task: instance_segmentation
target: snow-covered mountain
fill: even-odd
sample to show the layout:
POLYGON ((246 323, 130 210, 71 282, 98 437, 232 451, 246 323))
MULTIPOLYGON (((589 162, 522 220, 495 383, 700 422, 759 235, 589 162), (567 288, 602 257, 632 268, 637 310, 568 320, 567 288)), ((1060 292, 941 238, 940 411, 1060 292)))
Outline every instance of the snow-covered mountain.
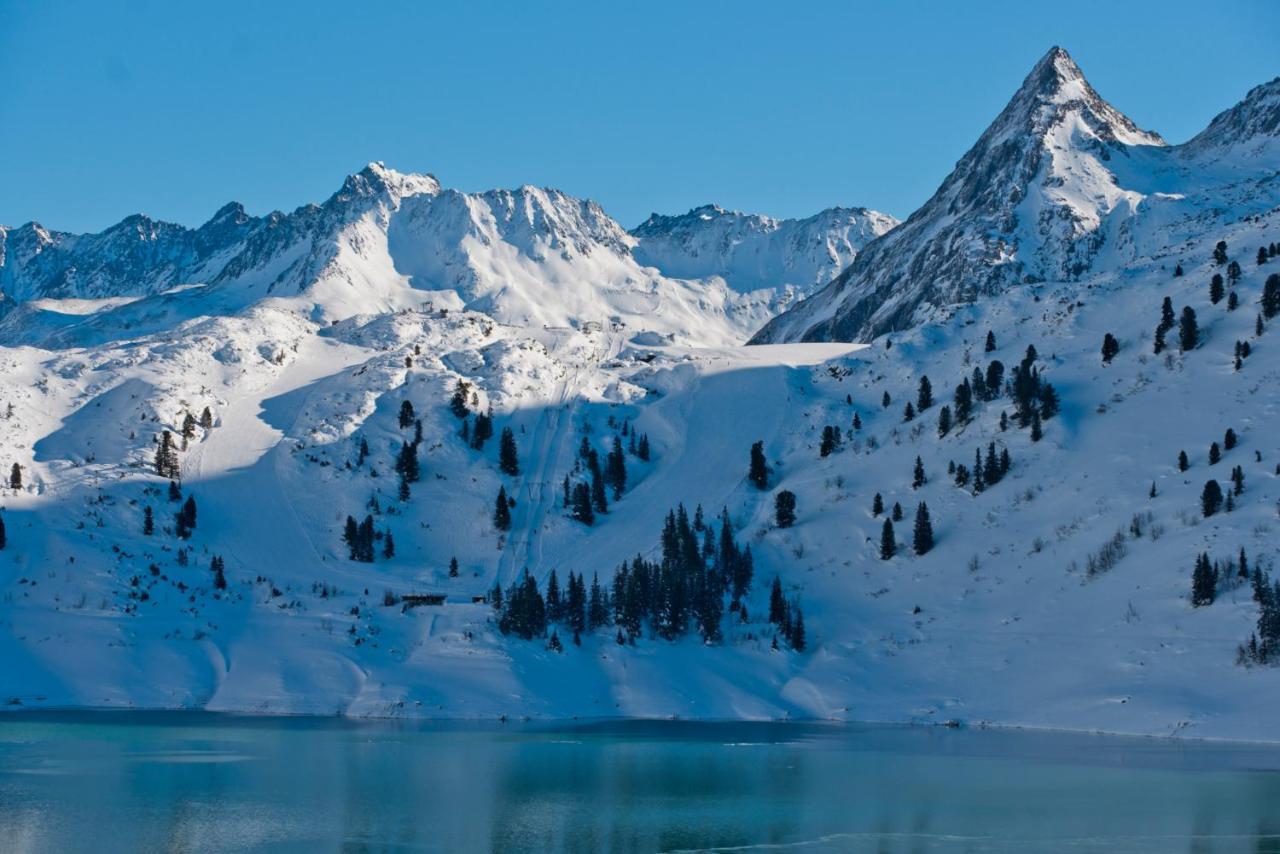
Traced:
MULTIPOLYGON (((324 203, 255 219, 234 206, 193 232, 146 222, 78 238, 28 226, 5 233, 5 303, 0 325, 0 703, 6 707, 99 706, 459 717, 653 716, 975 722, 1279 741, 1280 671, 1249 652, 1249 635, 1265 635, 1263 593, 1276 585, 1280 385, 1280 283, 1280 205, 1274 137, 1277 82, 1258 88, 1189 144, 1167 147, 1098 99, 1063 52, 1053 51, 928 206, 866 246, 844 275, 768 329, 801 339, 894 331, 868 343, 739 344, 771 304, 732 272, 783 226, 721 254, 706 235, 750 232, 734 215, 681 225, 707 267, 673 269, 589 202, 534 188, 465 195, 373 163, 324 203), (524 640, 511 620, 530 621, 529 585, 548 595, 553 571, 563 589, 571 572, 617 604, 584 628, 562 614, 524 640), (1191 601, 1193 570, 1205 555, 1214 567, 1212 601, 1191 601), (1158 352, 1154 337, 1166 297, 1176 319, 1158 352), (1211 480, 1224 497, 1209 515, 1201 502, 1211 480), (931 521, 927 540, 913 529, 923 504, 931 521)), ((803 253, 765 268, 793 273, 821 256, 803 253)))
POLYGON ((788 289, 803 296, 832 279, 854 259, 861 248, 899 223, 893 216, 862 208, 831 208, 807 218, 779 220, 762 215, 728 211, 716 205, 706 205, 674 217, 655 213, 630 233, 638 240, 632 254, 643 264, 661 269, 667 275, 683 278, 723 277, 736 291, 747 292, 763 289, 788 289))
POLYGON ((1157 134, 1142 130, 1098 95, 1064 49, 1055 47, 1036 65, 1012 99, 929 200, 900 227, 873 243, 826 288, 765 327, 753 338, 758 343, 797 340, 864 340, 938 316, 952 306, 1003 293, 1010 287, 1049 280, 1073 280, 1170 250, 1188 235, 1184 227, 1204 231, 1207 216, 1225 222, 1266 210, 1274 196, 1253 186, 1258 181, 1271 181, 1280 162, 1276 154, 1276 82, 1258 88, 1187 145, 1169 148, 1157 134))

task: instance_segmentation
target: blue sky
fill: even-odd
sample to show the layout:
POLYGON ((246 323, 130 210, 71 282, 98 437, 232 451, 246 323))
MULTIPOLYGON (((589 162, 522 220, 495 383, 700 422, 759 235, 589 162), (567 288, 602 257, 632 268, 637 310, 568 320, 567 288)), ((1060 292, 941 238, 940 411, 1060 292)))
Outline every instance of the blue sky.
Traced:
POLYGON ((1137 122, 1175 142, 1187 139, 1254 85, 1280 74, 1275 4, 1258 0, 1211 4, 1167 0, 1157 3, 754 3, 492 3, 166 2, 94 3, 0 0, 0 224, 36 220, 64 230, 98 230, 136 211, 194 226, 232 198, 259 214, 325 198, 366 161, 380 159, 403 171, 433 171, 447 186, 476 190, 533 183, 596 199, 628 228, 652 211, 677 213, 706 202, 779 216, 805 215, 835 204, 866 205, 904 217, 923 201, 1006 102, 1035 61, 1055 42, 1069 49, 1100 93, 1137 122))

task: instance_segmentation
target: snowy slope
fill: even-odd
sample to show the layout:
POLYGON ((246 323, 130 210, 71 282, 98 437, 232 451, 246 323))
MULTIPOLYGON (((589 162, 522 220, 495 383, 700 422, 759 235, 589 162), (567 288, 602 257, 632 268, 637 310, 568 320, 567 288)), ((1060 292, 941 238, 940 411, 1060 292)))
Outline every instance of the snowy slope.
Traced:
POLYGON ((630 233, 637 239, 633 254, 644 265, 656 267, 668 275, 681 278, 723 277, 733 289, 742 292, 769 289, 783 292, 788 296, 805 295, 830 280, 851 262, 863 246, 899 223, 894 217, 864 208, 831 208, 804 219, 778 220, 760 215, 729 211, 714 205, 706 205, 677 216, 654 214, 630 233))
MULTIPOLYGON (((1096 104, 1077 108, 1133 150, 1126 181, 1070 208, 1080 217, 1031 240, 1043 279, 932 307, 912 327, 859 344, 799 343, 746 347, 741 294, 704 280, 669 278, 633 257, 634 240, 590 203, 535 189, 469 195, 443 190, 431 179, 370 166, 329 200, 251 229, 216 274, 187 288, 158 274, 147 287, 40 293, 0 317, 0 472, 20 464, 22 487, 0 491, 7 543, 0 556, 0 701, 17 707, 104 706, 464 717, 606 715, 976 722, 1279 741, 1280 668, 1234 664, 1259 615, 1248 588, 1224 582, 1210 607, 1189 604, 1194 555, 1225 561, 1240 552, 1275 576, 1280 353, 1274 321, 1255 334, 1260 292, 1280 257, 1256 265, 1256 248, 1280 241, 1274 167, 1250 154, 1227 162, 1222 150, 1264 151, 1268 88, 1226 123, 1249 133, 1202 135, 1216 155, 1149 144, 1096 104), (484 595, 495 583, 576 571, 608 581, 621 560, 656 555, 664 514, 679 501, 715 517, 723 506, 757 566, 746 617, 726 617, 722 644, 642 637, 631 647, 604 629, 561 651, 499 635, 484 595), (1063 403, 1036 443, 1025 429, 999 427, 1009 394, 976 406, 973 420, 939 438, 936 419, 957 383, 995 358, 1011 370, 1030 344, 1063 403), (651 439, 652 460, 628 456, 628 489, 591 528, 569 518, 560 492, 584 438, 603 454, 624 419, 651 439), (152 470, 156 436, 208 407, 212 418, 179 453, 183 490, 200 508, 191 540, 177 539, 167 482, 152 470), (514 432, 521 473, 501 473, 496 438, 477 451, 464 442, 447 402, 459 378, 473 385, 473 407, 514 432), (772 649, 767 587, 775 574, 804 607, 808 650, 772 649), (1164 296, 1199 313, 1201 345, 1153 355, 1152 334, 1164 296), (946 470, 995 441, 1013 461, 1007 478, 981 493, 956 486, 946 470), (368 514, 395 537, 395 556, 355 563, 341 540, 344 518, 368 514), (422 422, 421 479, 401 501, 392 467, 412 432, 396 418, 406 399, 422 422), (1235 310, 1207 298, 1218 240, 1242 267, 1235 310), (1202 518, 1198 498, 1208 477, 1228 486, 1235 465, 1246 478, 1233 512, 1202 518), (874 494, 905 510, 893 559, 878 557, 883 518, 870 513, 874 494), (1059 266, 1075 228, 1108 233, 1086 269, 1059 266), (938 542, 926 556, 911 554, 911 517, 927 501, 938 542), (749 446, 761 440, 773 474, 765 492, 745 480, 749 446), (931 377, 936 403, 908 423, 902 418, 922 374, 931 377), (797 525, 781 530, 772 522, 775 492, 797 494, 797 525), (496 531, 491 515, 499 486, 513 498, 511 531, 496 531), (1091 577, 1088 560, 1119 533, 1121 558, 1091 577), (846 437, 835 454, 819 455, 821 429, 834 424, 846 437), (398 595, 444 593, 445 605, 404 609, 398 595), (1230 426, 1240 442, 1213 465, 1206 454, 1230 426), (225 559, 227 590, 215 590, 212 556, 225 559), (1109 365, 1098 354, 1108 331, 1121 347, 1109 365), (1139 182, 1179 182, 1180 199, 1139 182), (1237 340, 1253 348, 1237 371, 1232 357, 1237 340), (1115 223, 1134 191, 1140 213, 1115 223), (157 531, 143 534, 144 507, 153 509, 157 531), (917 456, 928 480, 911 488, 917 456)), ((974 263, 959 246, 943 266, 974 263)))

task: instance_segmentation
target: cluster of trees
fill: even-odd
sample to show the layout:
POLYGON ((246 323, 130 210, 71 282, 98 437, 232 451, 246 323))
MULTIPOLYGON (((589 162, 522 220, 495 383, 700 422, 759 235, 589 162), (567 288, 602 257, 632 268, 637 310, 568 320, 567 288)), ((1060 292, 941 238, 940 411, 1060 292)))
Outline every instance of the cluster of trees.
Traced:
POLYGON ((1278 249, 1277 244, 1273 242, 1264 247, 1260 246, 1257 253, 1256 259, 1258 265, 1263 265, 1271 258, 1276 256, 1278 249))
POLYGON ((171 432, 167 429, 162 431, 154 458, 154 470, 158 476, 171 480, 176 480, 180 478, 180 465, 178 455, 171 432))
POLYGON ((1254 601, 1259 604, 1260 610, 1256 629, 1245 644, 1238 646, 1237 661, 1243 664, 1272 664, 1280 662, 1280 581, 1272 583, 1268 573, 1255 565, 1251 577, 1254 601))
MULTIPOLYGON (((1177 322, 1179 329, 1179 349, 1184 352, 1194 349, 1199 345, 1199 333, 1198 320, 1195 312, 1190 306, 1184 306, 1180 318, 1177 322)), ((1167 346, 1164 336, 1175 327, 1174 312, 1171 299, 1167 295, 1162 302, 1161 318, 1156 327, 1154 339, 1154 352, 1158 354, 1164 351, 1167 346)))
POLYGON ((417 452, 422 440, 422 425, 420 420, 414 418, 411 406, 407 400, 402 407, 400 423, 402 429, 412 424, 415 428, 414 439, 402 443, 398 453, 394 469, 399 478, 398 496, 401 501, 407 501, 410 496, 410 484, 418 482, 422 476, 417 452), (408 407, 408 422, 405 417, 404 407, 408 407))
MULTIPOLYGON (((196 526, 197 516, 197 507, 193 496, 188 496, 181 508, 175 515, 175 532, 180 539, 188 539, 196 526)), ((146 520, 144 516, 144 529, 146 524, 146 520)), ((148 506, 147 511, 151 510, 148 506)))
POLYGON ((730 610, 747 618, 743 599, 752 585, 754 566, 749 547, 738 547, 726 509, 722 514, 718 536, 713 525, 704 523, 700 507, 691 521, 683 504, 667 514, 661 537, 661 559, 654 562, 639 556, 618 566, 609 592, 594 578, 588 590, 583 576, 570 574, 567 590, 562 596, 555 572, 549 576, 545 595, 527 572, 504 591, 499 584, 488 595, 497 613, 500 631, 527 639, 544 636, 549 625, 561 623, 578 635, 612 624, 618 627, 618 643, 634 642, 647 628, 652 635, 671 641, 694 630, 708 643, 722 640, 721 624, 727 596, 730 610))
POLYGON ((963 488, 972 482, 975 495, 999 483, 1007 474, 1011 466, 1011 458, 1007 448, 1003 447, 997 452, 994 440, 988 444, 985 460, 983 456, 981 447, 975 448, 974 463, 972 470, 963 464, 958 464, 953 461, 949 463, 948 471, 953 477, 956 485, 963 488))
MULTIPOLYGON (((779 576, 775 576, 770 592, 769 609, 769 622, 776 627, 786 643, 797 652, 805 651, 807 644, 803 613, 798 600, 789 601, 785 598, 779 576)), ((776 634, 772 643, 773 649, 778 649, 778 639, 776 634)))
MULTIPOLYGON (((912 548, 916 555, 924 555, 932 549, 934 544, 934 535, 930 516, 927 506, 924 502, 920 502, 917 507, 913 528, 912 548)), ((893 518, 886 519, 883 526, 880 547, 880 560, 890 560, 895 556, 898 549, 893 521, 901 521, 902 515, 900 506, 895 504, 893 518)))
POLYGON ((476 412, 473 428, 471 417, 472 407, 478 407, 479 401, 478 395, 469 383, 459 379, 449 402, 449 407, 452 414, 463 422, 460 433, 462 440, 475 450, 483 450, 484 444, 493 436, 493 416, 491 407, 485 412, 476 412))
POLYGON ((1280 274, 1274 273, 1267 277, 1264 286, 1261 300, 1262 316, 1269 320, 1280 314, 1280 274))
POLYGON ((218 590, 224 590, 228 587, 224 572, 225 568, 225 564, 221 556, 216 555, 211 559, 210 570, 213 576, 213 580, 214 588, 218 590))
POLYGON ((615 433, 611 449, 606 455, 603 467, 598 453, 584 435, 579 450, 579 459, 574 471, 581 471, 585 465, 587 479, 572 483, 570 475, 565 475, 562 487, 562 503, 570 512, 572 518, 589 526, 594 524, 596 513, 608 513, 608 501, 607 492, 611 490, 615 501, 621 498, 627 484, 626 456, 619 436, 615 433))
POLYGON ((380 540, 383 544, 383 557, 389 559, 395 556, 394 539, 389 529, 384 532, 376 531, 372 515, 366 515, 365 519, 358 524, 352 515, 347 517, 344 529, 343 540, 348 546, 350 560, 371 564, 375 560, 376 542, 380 540))

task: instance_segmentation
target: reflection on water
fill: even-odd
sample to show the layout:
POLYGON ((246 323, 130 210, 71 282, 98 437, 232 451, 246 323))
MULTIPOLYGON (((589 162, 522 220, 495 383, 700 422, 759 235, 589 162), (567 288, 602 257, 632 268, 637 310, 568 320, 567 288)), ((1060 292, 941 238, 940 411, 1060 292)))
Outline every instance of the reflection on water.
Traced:
POLYGON ((637 852, 690 850, 929 852, 1280 852, 1280 750, 1265 747, 1015 732, 777 724, 620 723, 484 726, 450 724, 224 717, 200 714, 67 713, 0 717, 0 850, 7 852, 222 851, 314 852, 497 851, 637 852))

